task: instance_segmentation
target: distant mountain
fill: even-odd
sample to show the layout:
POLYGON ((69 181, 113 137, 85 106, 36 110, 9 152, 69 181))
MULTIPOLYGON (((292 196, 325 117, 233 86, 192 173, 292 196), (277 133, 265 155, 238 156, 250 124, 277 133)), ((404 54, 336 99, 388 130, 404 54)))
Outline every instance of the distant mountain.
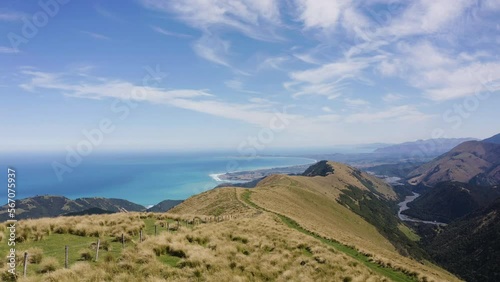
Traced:
POLYGON ((447 181, 456 181, 465 183, 472 181, 476 184, 488 184, 488 185, 500 183, 500 144, 490 143, 482 141, 468 141, 457 146, 450 151, 427 163, 410 172, 407 177, 409 183, 413 185, 421 184, 431 187, 440 182, 447 181))
POLYGON ((109 211, 105 210, 95 207, 94 207, 82 211, 66 213, 67 214, 63 214, 63 216, 75 216, 88 215, 105 214, 109 214, 116 213, 113 211, 109 211))
POLYGON ((498 135, 495 135, 489 138, 483 140, 483 142, 491 143, 500 144, 500 134, 496 134, 498 135))
POLYGON ((146 210, 149 212, 166 212, 179 204, 183 202, 183 200, 168 200, 168 199, 159 203, 148 209, 146 210))
POLYGON ((497 200, 487 207, 473 213, 457 221, 450 225, 437 235, 426 248, 436 262, 448 269, 450 271, 457 274, 467 281, 495 282, 500 280, 500 197, 497 200))
POLYGON ((385 154, 389 154, 407 156, 413 156, 417 155, 426 156, 435 156, 440 155, 447 152, 456 146, 466 141, 477 140, 473 138, 438 138, 436 139, 420 140, 413 142, 407 142, 393 145, 381 148, 375 150, 374 153, 385 154))
POLYGON ((402 212, 405 214, 417 218, 425 220, 443 222, 448 223, 456 219, 464 216, 478 209, 486 207, 493 202, 496 198, 500 197, 500 188, 496 186, 491 187, 477 186, 471 184, 455 182, 441 182, 431 189, 427 189, 422 195, 407 205, 411 208, 402 212))
MULTIPOLYGON (((98 208, 102 210, 113 212, 118 212, 124 209, 128 211, 144 211, 145 207, 122 199, 94 198, 81 198, 74 200, 72 200, 62 196, 38 196, 17 200, 16 205, 16 219, 38 218, 47 217, 54 217, 70 213, 79 212, 93 208, 98 208)), ((9 219, 7 211, 7 205, 3 205, 0 211, 0 222, 9 219)))

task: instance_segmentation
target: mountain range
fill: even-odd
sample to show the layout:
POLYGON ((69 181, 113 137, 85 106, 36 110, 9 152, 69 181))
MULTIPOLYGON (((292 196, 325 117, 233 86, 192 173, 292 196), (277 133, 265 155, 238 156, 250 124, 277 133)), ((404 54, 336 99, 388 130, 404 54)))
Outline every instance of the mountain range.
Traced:
MULTIPOLYGON (((415 185, 423 185, 431 187, 440 182, 449 181, 467 182, 471 181, 478 185, 488 185, 495 184, 500 182, 500 144, 486 141, 469 141, 460 144, 448 152, 410 172, 407 177, 410 184, 415 185)), ((496 140, 494 139, 485 139, 488 140, 496 140)))
POLYGON ((460 144, 467 141, 478 140, 473 138, 435 138, 437 139, 420 140, 387 146, 374 150, 374 153, 383 154, 394 154, 406 156, 420 155, 427 156, 433 156, 442 154, 450 150, 460 144))

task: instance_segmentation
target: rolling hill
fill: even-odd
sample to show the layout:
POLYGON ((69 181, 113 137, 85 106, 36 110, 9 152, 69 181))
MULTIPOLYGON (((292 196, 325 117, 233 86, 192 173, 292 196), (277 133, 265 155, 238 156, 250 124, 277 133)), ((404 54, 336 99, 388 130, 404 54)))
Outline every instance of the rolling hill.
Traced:
POLYGON ((455 181, 467 183, 477 177, 476 184, 481 185, 484 183, 488 185, 500 183, 500 144, 478 141, 469 141, 461 144, 430 162, 426 163, 409 173, 407 177, 409 183, 413 185, 423 185, 431 187, 440 182, 447 181, 455 181))
MULTIPOLYGON (((54 217, 70 213, 79 212, 93 208, 98 208, 105 211, 114 212, 118 212, 124 209, 128 211, 141 211, 145 210, 145 207, 133 203, 126 200, 107 198, 80 198, 73 200, 60 196, 38 196, 29 198, 21 199, 16 202, 16 218, 20 219, 50 217, 54 217)), ((7 208, 5 204, 0 211, 0 221, 4 221, 8 219, 7 208)))
POLYGON ((248 189, 236 188, 219 188, 191 197, 170 211, 179 214, 202 214, 208 216, 227 216, 237 213, 255 217, 261 214, 276 214, 291 226, 318 238, 327 238, 343 246, 351 246, 361 254, 367 254, 371 261, 377 261, 394 269, 410 269, 418 273, 419 277, 439 281, 452 281, 457 279, 423 259, 419 262, 404 256, 412 252, 418 252, 418 246, 411 246, 411 241, 397 236, 405 236, 401 231, 404 227, 389 208, 390 202, 396 199, 396 195, 390 186, 375 177, 343 164, 332 162, 324 162, 312 169, 307 175, 312 175, 311 171, 315 171, 324 176, 299 176, 277 175, 268 176, 259 182, 255 188, 248 189), (399 234, 395 237, 387 236, 389 233, 399 234), (325 164, 332 167, 325 171, 325 164))
POLYGON ((159 203, 146 210, 149 212, 166 212, 174 207, 179 204, 183 202, 183 200, 167 200, 169 199, 162 201, 159 203))
MULTIPOLYGON (((135 212, 22 220, 17 223, 17 248, 21 254, 26 249, 33 259, 28 265, 28 281, 329 281, 460 281, 455 276, 426 260, 425 256, 411 257, 419 250, 406 235, 412 232, 400 222, 391 210, 391 203, 395 203, 397 196, 390 186, 375 177, 343 164, 332 162, 323 162, 305 176, 271 175, 260 181, 255 188, 224 187, 211 190, 191 197, 173 208, 167 213, 135 212), (64 245, 69 245, 69 268, 64 268, 64 245), (98 260, 94 257, 98 237, 101 243, 98 260), (391 237, 389 231, 397 235, 391 237)), ((0 233, 0 241, 6 241, 9 230, 4 226, 0 233)), ((0 252, 8 253, 8 244, 0 244, 0 252)), ((11 278, 2 270, 2 282, 11 278)))

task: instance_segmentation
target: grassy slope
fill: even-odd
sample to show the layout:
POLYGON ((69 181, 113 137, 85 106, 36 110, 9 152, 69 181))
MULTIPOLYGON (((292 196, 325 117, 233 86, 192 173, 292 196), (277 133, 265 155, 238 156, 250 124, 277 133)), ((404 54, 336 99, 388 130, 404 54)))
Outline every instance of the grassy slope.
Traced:
MULTIPOLYGON (((42 275, 37 273, 39 265, 28 266, 29 278, 21 281, 110 281, 163 281, 167 280, 184 281, 270 280, 279 281, 383 281, 385 276, 395 281, 411 281, 412 276, 404 275, 400 270, 436 281, 453 281, 458 280, 432 264, 424 265, 398 255, 392 246, 375 228, 335 200, 341 191, 334 187, 345 180, 340 179, 343 168, 336 168, 337 175, 325 177, 301 177, 271 176, 254 189, 250 200, 247 188, 224 188, 212 190, 190 198, 167 214, 146 214, 132 213, 20 221, 18 231, 24 241, 18 245, 18 251, 37 246, 43 249, 45 258, 54 256, 59 262, 58 271, 42 275), (99 262, 77 262, 73 251, 86 247, 98 237, 111 244, 111 251, 102 251, 99 262), (178 218, 191 221, 196 215, 205 220, 209 216, 224 217, 225 221, 219 222, 212 221, 196 226, 182 222, 180 230, 167 233, 164 227, 158 227, 159 236, 154 236, 154 226, 169 221, 171 227, 176 225, 173 219, 178 218), (70 270, 61 269, 64 244, 70 245, 70 270), (127 247, 122 249, 121 244, 112 240, 126 233, 127 247), (144 232, 145 242, 139 243, 138 232, 141 228, 144 232), (261 209, 273 211, 277 215, 261 209)), ((6 254, 5 231, 0 247, 0 253, 6 254)), ((349 174, 349 169, 345 168, 344 173, 349 174)))
POLYGON ((346 177, 342 177, 337 173, 339 169, 337 164, 335 171, 337 178, 333 175, 325 177, 304 177, 276 175, 260 183, 256 188, 252 189, 252 199, 256 204, 279 214, 285 214, 305 228, 316 233, 339 241, 345 244, 353 246, 367 253, 373 254, 382 261, 392 262, 402 268, 413 269, 426 275, 432 276, 451 281, 455 278, 445 271, 426 262, 422 264, 401 256, 396 251, 390 242, 377 232, 376 228, 343 206, 337 203, 337 197, 343 192, 337 187, 353 183, 359 186, 359 181, 346 177))
MULTIPOLYGON (((119 243, 112 243, 112 249, 109 253, 101 249, 99 262, 78 262, 73 253, 75 246, 84 248, 98 238, 68 234, 58 234, 51 232, 38 241, 28 240, 18 245, 19 249, 37 246, 43 249, 43 260, 54 256, 59 262, 55 272, 39 275, 40 264, 29 264, 28 269, 28 277, 19 281, 194 281, 321 281, 384 281, 383 277, 362 264, 357 260, 338 251, 328 244, 321 244, 317 239, 290 228, 274 215, 260 212, 251 216, 215 223, 207 223, 194 226, 181 224, 181 229, 174 232, 168 232, 162 227, 154 237, 154 224, 166 220, 167 214, 121 214, 85 217, 91 223, 120 221, 124 218, 132 216, 136 222, 140 222, 146 238, 141 244, 136 238, 128 243, 124 250, 119 243), (70 245, 70 269, 62 269, 63 249, 64 244, 70 245)), ((36 226, 45 227, 51 220, 36 220, 28 222, 22 221, 18 223, 24 226, 36 226)), ((61 226, 71 225, 71 218, 60 218, 58 222, 61 226)), ((110 233, 106 231, 101 235, 101 240, 109 237, 110 233)), ((3 245, 1 251, 4 255, 6 251, 3 245)), ((112 230, 103 225, 103 230, 112 230)), ((125 225, 128 220, 122 220, 125 225)))

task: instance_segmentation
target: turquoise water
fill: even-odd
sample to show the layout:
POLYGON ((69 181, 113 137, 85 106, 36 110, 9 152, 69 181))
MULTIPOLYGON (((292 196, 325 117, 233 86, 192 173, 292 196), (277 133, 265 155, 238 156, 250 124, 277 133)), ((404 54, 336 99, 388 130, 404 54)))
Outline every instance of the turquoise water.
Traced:
MULTIPOLYGON (((64 173, 60 182, 52 166, 53 162, 65 163, 65 156, 41 155, 30 155, 3 157, 2 168, 5 172, 0 177, 1 182, 6 184, 6 175, 7 165, 15 168, 17 175, 17 199, 38 195, 61 195, 72 199, 80 197, 104 197, 125 199, 145 206, 155 204, 166 199, 184 199, 195 194, 211 189, 221 183, 214 180, 210 175, 233 171, 248 170, 306 164, 310 164, 315 161, 307 158, 291 157, 258 157, 253 159, 229 156, 218 154, 109 154, 96 156, 92 155, 84 158, 81 164, 74 167, 71 172, 64 173)), ((0 196, 0 200, 5 203, 7 194, 0 196)))

